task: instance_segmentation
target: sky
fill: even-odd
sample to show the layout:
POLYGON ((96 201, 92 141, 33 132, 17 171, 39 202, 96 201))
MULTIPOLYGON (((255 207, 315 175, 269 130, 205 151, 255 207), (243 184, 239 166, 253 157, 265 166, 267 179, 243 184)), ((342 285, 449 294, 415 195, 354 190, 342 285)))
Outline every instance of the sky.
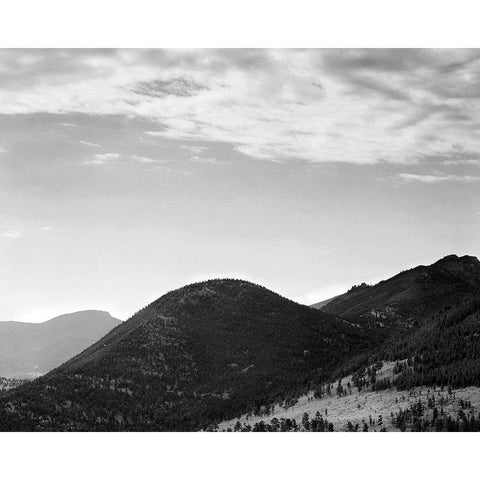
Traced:
POLYGON ((86 309, 101 309, 123 320, 166 292, 197 280, 222 277, 241 278, 258 283, 307 305, 343 292, 355 283, 373 283, 420 264, 429 264, 448 254, 480 256, 480 51, 476 50, 80 50, 0 50, 0 320, 41 322, 59 314, 86 309))

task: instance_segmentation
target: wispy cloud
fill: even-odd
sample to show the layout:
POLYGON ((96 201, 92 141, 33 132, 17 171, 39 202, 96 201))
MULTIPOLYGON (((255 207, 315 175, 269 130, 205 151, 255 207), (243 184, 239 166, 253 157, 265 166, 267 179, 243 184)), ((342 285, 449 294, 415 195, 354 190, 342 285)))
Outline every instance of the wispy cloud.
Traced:
POLYGON ((87 141, 80 140, 79 143, 80 143, 87 146, 94 147, 103 147, 100 144, 87 141))
POLYGON ((442 164, 447 166, 458 165, 476 166, 480 166, 480 159, 466 159, 464 160, 446 160, 442 161, 442 164))
POLYGON ((133 155, 131 155, 130 158, 132 160, 142 163, 152 164, 157 163, 166 163, 164 160, 151 158, 149 157, 133 155))
POLYGON ((182 148, 189 151, 190 152, 196 154, 200 154, 208 150, 208 148, 204 146, 196 145, 182 145, 182 148))
MULTIPOLYGON (((92 115, 118 115, 146 118, 158 124, 157 137, 186 142, 223 142, 245 155, 271 161, 344 162, 358 164, 385 162, 410 164, 452 149, 452 145, 461 144, 467 151, 480 153, 480 111, 472 100, 480 98, 480 52, 476 50, 278 50, 122 50, 93 52, 81 50, 30 51, 0 50, 0 61, 5 68, 0 79, 0 113, 9 114, 47 112, 52 113, 86 113, 92 115)), ((97 164, 108 159, 93 159, 97 164)))
POLYGON ((167 163, 166 161, 161 159, 144 156, 134 155, 127 156, 123 156, 118 153, 104 153, 100 154, 95 154, 93 157, 81 162, 85 165, 103 165, 121 161, 122 164, 129 160, 135 162, 146 164, 160 164, 167 163))
POLYGON ((439 174, 432 175, 428 174, 423 175, 421 174, 417 174, 401 173, 397 176, 404 182, 409 183, 414 182, 418 182, 430 184, 435 184, 447 182, 466 183, 470 183, 475 182, 480 180, 479 176, 464 175, 446 174, 445 175, 439 174))
POLYGON ((116 153, 106 153, 102 154, 96 154, 90 159, 84 161, 83 163, 86 165, 103 165, 112 161, 116 160, 120 158, 120 154, 116 153))
POLYGON ((203 90, 209 90, 206 86, 200 84, 186 77, 176 77, 178 78, 162 79, 158 79, 147 82, 138 82, 131 90, 137 94, 154 98, 163 98, 167 96, 186 97, 191 97, 203 90))
POLYGON ((218 165, 225 164, 228 162, 221 160, 219 160, 215 158, 211 157, 205 157, 194 155, 196 156, 191 157, 189 160, 194 163, 208 165, 218 165))
POLYGON ((424 157, 421 159, 434 164, 440 164, 446 166, 476 166, 480 165, 480 151, 467 149, 462 145, 457 143, 451 146, 451 148, 445 151, 435 153, 424 157))
POLYGON ((17 230, 9 230, 11 231, 6 231, 0 232, 0 237, 1 239, 10 240, 16 240, 22 237, 23 235, 23 233, 21 231, 17 230))

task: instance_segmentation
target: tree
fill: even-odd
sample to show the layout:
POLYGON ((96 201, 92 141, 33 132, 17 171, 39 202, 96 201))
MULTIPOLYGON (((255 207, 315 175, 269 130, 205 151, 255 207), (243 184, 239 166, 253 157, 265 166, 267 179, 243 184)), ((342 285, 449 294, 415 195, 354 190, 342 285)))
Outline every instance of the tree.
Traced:
POLYGON ((275 431, 280 431, 280 424, 279 420, 275 417, 271 420, 272 430, 275 431))
POLYGON ((302 425, 305 430, 310 430, 309 414, 306 411, 303 415, 302 420, 302 425))

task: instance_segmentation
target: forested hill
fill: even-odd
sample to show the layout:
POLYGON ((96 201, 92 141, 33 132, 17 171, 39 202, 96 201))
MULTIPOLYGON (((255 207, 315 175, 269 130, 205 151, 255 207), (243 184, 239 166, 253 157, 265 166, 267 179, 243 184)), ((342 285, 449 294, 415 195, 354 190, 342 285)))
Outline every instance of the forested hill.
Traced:
POLYGON ((322 381, 343 361, 374 346, 379 341, 372 332, 326 313, 290 301, 262 287, 244 281, 230 280, 213 280, 187 286, 164 295, 115 329, 82 353, 42 378, 3 395, 0 399, 0 426, 5 430, 195 430, 208 428, 212 424, 277 400, 297 396, 315 382, 322 381))
POLYGON ((440 308, 452 307, 480 292, 480 261, 475 257, 450 255, 428 266, 419 266, 400 273, 391 278, 372 286, 363 284, 354 287, 348 292, 333 299, 326 304, 320 307, 322 311, 348 318, 354 318, 360 322, 374 323, 380 326, 393 326, 407 328, 418 325, 421 320, 429 317, 437 312, 440 308))

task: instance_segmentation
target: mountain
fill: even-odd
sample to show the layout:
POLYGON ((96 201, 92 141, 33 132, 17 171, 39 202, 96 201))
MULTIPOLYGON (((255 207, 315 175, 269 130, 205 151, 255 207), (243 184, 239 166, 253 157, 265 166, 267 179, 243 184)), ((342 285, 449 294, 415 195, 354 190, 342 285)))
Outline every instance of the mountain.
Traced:
POLYGON ((293 398, 305 391, 314 383, 327 378, 340 362, 372 347, 376 337, 371 332, 329 314, 298 304, 260 286, 245 281, 225 279, 209 281, 190 285, 164 295, 115 328, 98 342, 47 375, 3 395, 0 399, 0 424, 4 430, 197 430, 281 399, 293 398))
POLYGON ((107 333, 121 322, 106 312, 89 310, 59 316, 42 323, 29 323, 5 321, 0 323, 0 376, 8 377, 29 378, 44 374, 80 352, 107 333))
POLYGON ((372 286, 364 284, 353 287, 348 292, 333 299, 326 304, 320 307, 322 311, 334 314, 349 319, 355 319, 360 322, 369 322, 381 326, 393 326, 407 328, 434 314, 441 308, 452 307, 464 300, 480 292, 480 262, 476 257, 449 255, 428 266, 420 266, 410 269, 372 286))
POLYGON ((332 300, 320 309, 300 305, 262 287, 245 281, 225 279, 196 283, 168 293, 144 308, 85 350, 39 379, 0 393, 0 429, 18 431, 42 430, 47 431, 183 431, 213 429, 222 422, 242 417, 242 421, 258 423, 263 429, 261 417, 270 415, 273 426, 272 410, 297 417, 297 399, 301 398, 302 409, 315 415, 316 429, 329 427, 356 428, 374 428, 425 430, 480 429, 476 400, 480 394, 480 262, 475 257, 450 255, 431 265, 413 268, 373 286, 363 284, 332 300), (463 403, 459 414, 456 395, 463 403), (342 418, 327 418, 327 411, 342 418), (377 420, 370 417, 381 410, 377 420))

